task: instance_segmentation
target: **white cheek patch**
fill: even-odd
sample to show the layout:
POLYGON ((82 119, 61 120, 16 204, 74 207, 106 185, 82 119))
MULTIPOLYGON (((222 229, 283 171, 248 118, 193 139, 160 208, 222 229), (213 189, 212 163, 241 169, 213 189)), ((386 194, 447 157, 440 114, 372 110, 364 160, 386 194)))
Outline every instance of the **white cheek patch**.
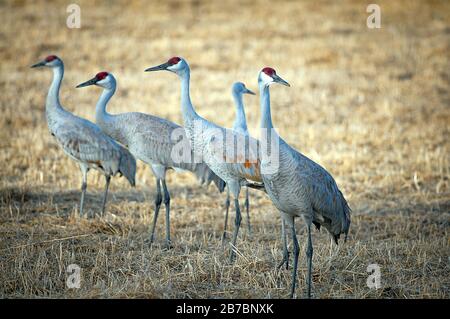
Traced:
POLYGON ((268 76, 266 73, 262 72, 261 73, 260 77, 263 83, 267 85, 273 82, 273 81, 272 77, 268 76))
POLYGON ((107 81, 109 74, 108 76, 101 80, 96 82, 97 85, 104 85, 108 83, 108 81, 107 81))
POLYGON ((180 69, 181 63, 181 59, 179 62, 175 64, 168 67, 166 68, 171 71, 176 71, 180 69))

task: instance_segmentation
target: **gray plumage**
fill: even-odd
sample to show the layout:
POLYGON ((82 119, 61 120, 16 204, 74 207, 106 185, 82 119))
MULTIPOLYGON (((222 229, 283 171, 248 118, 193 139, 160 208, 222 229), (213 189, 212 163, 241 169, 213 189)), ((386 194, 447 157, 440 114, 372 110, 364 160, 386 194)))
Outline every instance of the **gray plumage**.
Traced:
MULTIPOLYGON (((245 136, 249 136, 244 107, 243 100, 243 94, 249 94, 254 95, 256 94, 246 88, 245 84, 241 82, 235 82, 232 86, 232 94, 235 105, 236 111, 236 115, 235 120, 233 124, 232 130, 245 136)), ((230 193, 228 188, 227 191, 227 195, 225 203, 225 212, 224 229, 222 239, 223 244, 226 237, 228 222, 228 218, 230 203, 230 193)), ((247 225, 249 234, 251 234, 251 225, 249 211, 249 187, 245 187, 245 199, 244 206, 246 210, 247 220, 247 225)))
POLYGON ((134 158, 127 149, 121 146, 105 134, 93 123, 75 116, 71 113, 67 112, 56 119, 49 128, 52 135, 55 137, 59 144, 67 154, 81 165, 85 165, 91 168, 101 171, 103 174, 113 176, 119 173, 125 176, 131 185, 135 187, 135 181, 136 163, 134 158))
POLYGON ((87 173, 90 169, 94 169, 104 173, 106 180, 106 184, 102 209, 102 216, 104 212, 107 196, 110 178, 118 173, 125 176, 131 185, 135 186, 136 161, 129 151, 117 143, 111 138, 102 132, 100 128, 93 123, 82 118, 78 117, 64 109, 59 102, 59 91, 64 72, 64 66, 62 60, 55 56, 49 56, 43 61, 32 66, 37 67, 46 66, 51 68, 54 74, 52 83, 47 96, 46 105, 46 114, 48 125, 50 131, 64 151, 67 154, 78 163, 83 174, 82 193, 80 207, 80 215, 83 215, 84 198, 87 185, 87 173))
MULTIPOLYGON (((298 263, 299 247, 295 232, 294 217, 302 217, 307 226, 308 236, 307 258, 308 264, 307 289, 307 296, 311 297, 311 279, 313 247, 311 237, 311 224, 315 224, 319 228, 323 225, 337 243, 340 235, 344 233, 347 238, 350 224, 350 208, 332 176, 321 166, 297 151, 280 138, 273 127, 271 116, 270 103, 269 85, 273 83, 279 83, 289 86, 287 82, 280 78, 272 68, 264 68, 260 73, 258 79, 261 97, 261 136, 269 135, 279 143, 278 167, 269 167, 275 163, 268 161, 264 155, 261 161, 261 174, 267 193, 274 204, 280 211, 284 220, 288 222, 291 228, 294 245, 294 262, 291 291, 291 297, 294 297, 298 263)), ((283 261, 287 262, 287 252, 285 252, 283 261)), ((268 143, 271 141, 267 140, 260 143, 268 143)))
MULTIPOLYGON (((187 142, 187 138, 182 127, 174 123, 164 119, 147 114, 136 112, 130 112, 121 114, 111 115, 107 117, 101 117, 97 116, 96 122, 102 129, 106 133, 114 139, 126 146, 135 157, 152 166, 157 165, 163 166, 167 169, 184 170, 194 173, 201 184, 214 182, 221 191, 224 186, 220 184, 221 179, 211 171, 205 163, 185 162, 176 162, 173 158, 172 153, 179 140, 172 139, 171 136, 177 136, 177 133, 183 133, 180 139, 187 142)), ((190 156, 193 156, 191 149, 190 156)))
POLYGON ((176 124, 167 120, 147 114, 136 112, 130 112, 119 114, 111 114, 106 111, 106 105, 115 92, 116 88, 116 81, 112 73, 102 72, 97 74, 94 78, 79 85, 81 87, 94 84, 104 88, 96 107, 96 122, 105 133, 128 148, 131 153, 138 159, 151 166, 153 172, 156 178, 155 214, 151 230, 151 241, 153 241, 156 221, 163 198, 161 191, 161 185, 164 193, 164 201, 166 208, 166 243, 170 247, 170 195, 166 183, 166 173, 168 169, 183 170, 193 172, 202 184, 209 184, 212 180, 221 192, 226 185, 218 176, 211 171, 205 163, 193 161, 193 154, 183 128, 176 124), (188 160, 184 162, 182 157, 176 158, 179 150, 188 152, 188 160))
POLYGON ((321 166, 288 145, 285 141, 280 138, 280 170, 275 174, 262 174, 263 180, 265 184, 266 190, 276 207, 286 214, 297 216, 304 216, 305 213, 318 228, 322 226, 326 228, 337 244, 341 233, 347 235, 350 223, 350 209, 345 199, 332 176, 321 166))
POLYGON ((183 59, 179 57, 173 57, 168 61, 160 65, 146 69, 146 71, 152 71, 165 70, 176 73, 180 77, 181 83, 181 107, 183 118, 183 125, 193 151, 201 160, 205 162, 212 171, 225 181, 230 192, 234 198, 236 214, 235 225, 231 247, 230 260, 234 260, 236 247, 236 242, 241 221, 241 216, 239 204, 239 197, 241 186, 245 184, 248 179, 255 182, 260 182, 261 178, 259 170, 258 147, 257 140, 234 131, 219 126, 208 121, 197 114, 191 101, 190 96, 190 69, 188 63, 183 59), (243 148, 236 148, 237 145, 244 146, 243 148))

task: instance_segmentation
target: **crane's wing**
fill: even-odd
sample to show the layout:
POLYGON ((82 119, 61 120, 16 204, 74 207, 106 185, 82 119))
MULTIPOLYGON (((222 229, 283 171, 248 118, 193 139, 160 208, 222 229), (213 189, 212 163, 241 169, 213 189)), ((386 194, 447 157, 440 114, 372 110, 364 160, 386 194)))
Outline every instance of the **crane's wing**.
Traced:
POLYGON ((260 167, 261 162, 259 156, 259 144, 257 140, 249 136, 238 133, 228 129, 219 129, 206 138, 210 141, 206 145, 205 150, 209 159, 218 165, 221 165, 231 175, 241 179, 245 179, 257 182, 262 182, 260 167), (222 134, 215 134, 218 132, 222 134))
POLYGON ((136 145, 147 145, 146 150, 140 150, 141 152, 145 152, 146 157, 151 158, 153 161, 158 162, 166 166, 184 169, 192 171, 195 167, 193 161, 193 156, 191 148, 183 127, 167 121, 158 121, 153 120, 145 122, 145 125, 141 125, 136 128, 134 135, 136 141, 136 145))
POLYGON ((312 203, 312 207, 315 212, 321 215, 324 219, 322 223, 326 228, 334 236, 335 242, 339 238, 339 234, 343 233, 347 234, 350 226, 350 216, 351 210, 347 202, 342 193, 339 189, 333 177, 321 166, 300 153, 296 152, 295 156, 302 159, 301 163, 305 163, 301 167, 297 167, 297 174, 302 175, 299 177, 308 183, 303 182, 309 194, 310 199, 312 203))
POLYGON ((72 121, 64 121, 53 130, 52 133, 65 152, 77 160, 97 165, 102 167, 105 169, 109 168, 114 173, 118 171, 121 155, 119 146, 115 142, 92 123, 87 121, 70 120, 72 121))

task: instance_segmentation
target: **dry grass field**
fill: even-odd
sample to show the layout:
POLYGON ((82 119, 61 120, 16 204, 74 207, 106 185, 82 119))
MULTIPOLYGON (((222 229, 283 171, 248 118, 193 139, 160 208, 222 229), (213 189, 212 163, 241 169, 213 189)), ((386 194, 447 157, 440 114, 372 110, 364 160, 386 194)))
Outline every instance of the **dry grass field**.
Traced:
MULTIPOLYGON (((214 187, 200 187, 191 174, 170 172, 168 181, 172 197, 171 228, 175 248, 164 250, 164 213, 157 224, 157 243, 150 248, 148 240, 153 211, 154 179, 149 168, 139 162, 136 188, 131 188, 123 177, 113 179, 105 218, 79 218, 78 212, 81 178, 77 165, 64 154, 47 130, 44 106, 52 72, 28 67, 51 53, 64 59, 66 70, 61 92, 62 105, 76 114, 94 121, 95 104, 101 89, 74 89, 77 84, 104 70, 114 73, 118 81, 118 91, 109 104, 109 112, 141 111, 182 123, 179 104, 180 82, 170 72, 144 73, 143 69, 166 61, 172 55, 184 56, 191 64, 191 97, 201 115, 229 128, 235 116, 230 85, 238 79, 257 92, 257 75, 262 66, 272 66, 292 87, 273 86, 271 90, 273 121, 279 132, 290 144, 331 171, 354 211, 348 242, 332 249, 326 232, 314 230, 313 298, 450 298, 450 90, 450 1, 377 1, 382 11, 382 29, 367 29, 367 1, 178 1, 125 2, 77 1, 81 8, 81 29, 66 28, 67 1, 0 1, 0 110, 0 163, 0 298, 288 298, 291 271, 275 269, 282 257, 279 214, 264 193, 251 191, 252 236, 247 231, 245 213, 238 241, 238 258, 232 265, 228 261, 228 249, 221 246, 225 194, 218 194, 214 187), (368 264, 377 263, 381 270, 381 289, 369 289, 366 284, 368 264), (67 268, 71 263, 81 266, 81 288, 66 288, 67 268)), ((89 173, 86 211, 99 214, 104 180, 97 172, 89 173)), ((298 219, 297 226, 301 248, 297 297, 304 297, 306 269, 304 225, 298 219)), ((259 97, 245 96, 250 131, 257 136, 259 119, 259 97)), ((230 228, 234 215, 232 206, 230 228)))

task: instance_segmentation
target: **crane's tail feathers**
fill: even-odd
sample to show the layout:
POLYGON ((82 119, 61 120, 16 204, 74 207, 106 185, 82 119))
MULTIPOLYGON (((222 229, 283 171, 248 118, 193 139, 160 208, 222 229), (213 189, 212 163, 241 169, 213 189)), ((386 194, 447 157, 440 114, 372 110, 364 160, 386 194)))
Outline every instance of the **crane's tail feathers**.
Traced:
POLYGON ((335 235, 335 240, 336 244, 337 244, 339 237, 340 239, 340 234, 345 234, 344 241, 345 243, 347 240, 350 226, 351 222, 351 209, 348 204, 341 191, 339 191, 341 201, 342 209, 342 222, 341 231, 339 234, 335 235))
POLYGON ((243 185, 253 189, 259 190, 264 192, 267 193, 265 187, 263 183, 257 183, 246 181, 243 184, 243 185))
POLYGON ((336 235, 333 235, 333 239, 336 245, 340 244, 339 243, 340 234, 336 235))
POLYGON ((348 237, 349 230, 351 222, 351 213, 352 211, 346 200, 343 195, 341 191, 340 193, 342 200, 342 204, 344 215, 344 223, 343 232, 345 235, 344 242, 346 242, 348 237))
POLYGON ((317 226, 316 223, 325 228, 328 232, 335 243, 338 244, 341 234, 345 234, 344 242, 346 242, 348 236, 351 220, 351 210, 347 202, 341 192, 339 190, 339 198, 335 200, 336 206, 333 206, 332 213, 330 211, 326 214, 320 214, 319 210, 315 209, 316 214, 317 212, 322 218, 312 222, 317 226))
POLYGON ((319 222, 313 221, 312 222, 315 226, 318 231, 320 231, 321 225, 319 222))
POLYGON ((120 162, 119 171, 122 175, 126 177, 132 187, 135 187, 136 164, 136 161, 132 154, 127 151, 126 151, 123 155, 120 162))
POLYGON ((216 176, 213 179, 214 184, 215 184, 221 194, 224 190, 226 185, 226 182, 221 179, 221 178, 214 174, 216 176))
POLYGON ((226 183, 218 176, 204 163, 201 163, 197 165, 196 166, 193 171, 200 182, 201 185, 206 184, 207 187, 213 181, 221 194, 224 190, 226 183))

